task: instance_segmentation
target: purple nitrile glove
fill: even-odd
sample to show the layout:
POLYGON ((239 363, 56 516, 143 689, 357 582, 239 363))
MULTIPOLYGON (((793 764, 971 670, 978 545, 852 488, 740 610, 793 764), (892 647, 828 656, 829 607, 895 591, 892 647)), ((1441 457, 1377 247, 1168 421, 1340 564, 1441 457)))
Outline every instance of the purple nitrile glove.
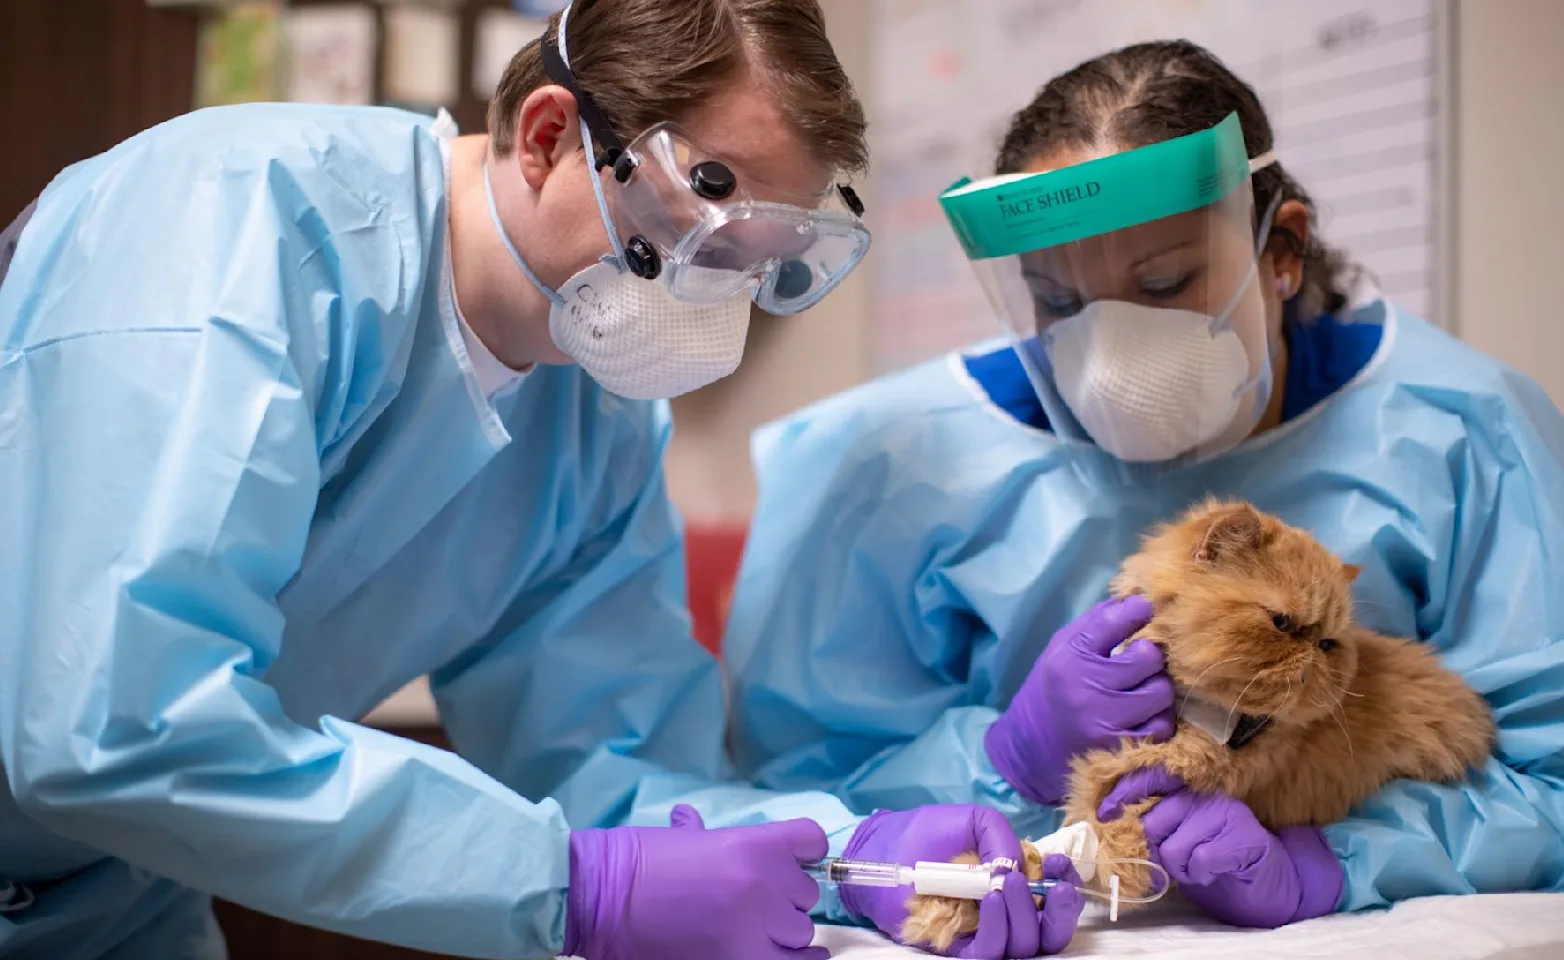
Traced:
POLYGON ((570 840, 570 878, 564 954, 592 960, 785 960, 828 960, 828 950, 810 946, 816 929, 807 912, 818 900, 819 886, 799 865, 826 857, 829 841, 815 822, 804 820, 707 830, 695 809, 682 804, 673 808, 670 828, 627 827, 573 831, 570 840))
POLYGON ((1125 805, 1158 796, 1163 798, 1141 817, 1152 858, 1165 868, 1187 898, 1221 921, 1238 926, 1270 928, 1334 912, 1344 888, 1344 869, 1327 844, 1320 828, 1309 826, 1287 827, 1275 835, 1261 825, 1247 805, 1227 795, 1198 793, 1187 788, 1181 778, 1160 767, 1150 767, 1124 776, 1098 808, 1099 820, 1117 819, 1125 805))
MULTIPOLYGON (((1008 821, 996 810, 978 805, 923 806, 909 811, 879 811, 860 824, 844 851, 844 858, 912 865, 920 861, 948 862, 965 853, 976 852, 984 863, 1003 857, 1023 864, 1020 843, 1008 821)), ((1071 941, 1085 899, 1073 885, 1081 881, 1067 857, 1049 857, 1045 863, 1045 877, 1069 881, 1050 890, 1041 909, 1036 908, 1023 873, 1019 869, 1006 877, 1002 890, 991 893, 979 904, 979 930, 952 945, 950 956, 991 960, 1029 957, 1060 952, 1071 941)), ((882 888, 842 886, 839 892, 845 910, 871 921, 885 934, 897 939, 908 914, 906 903, 913 892, 910 887, 882 888)))
POLYGON ((1058 805, 1065 792, 1071 757, 1098 748, 1113 748, 1126 737, 1163 741, 1174 735, 1174 685, 1165 671, 1162 651, 1148 639, 1137 640, 1116 656, 1110 652, 1147 624, 1152 616, 1152 605, 1142 596, 1101 602, 1054 634, 1011 703, 990 728, 985 737, 986 750, 997 771, 1026 799, 1045 805, 1058 805))

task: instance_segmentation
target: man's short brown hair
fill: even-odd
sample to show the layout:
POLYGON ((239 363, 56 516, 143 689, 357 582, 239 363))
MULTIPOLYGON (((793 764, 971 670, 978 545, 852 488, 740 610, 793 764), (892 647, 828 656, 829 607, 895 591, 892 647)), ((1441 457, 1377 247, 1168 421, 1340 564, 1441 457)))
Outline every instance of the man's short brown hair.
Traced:
MULTIPOLYGON (((862 173, 867 166, 864 113, 827 37, 824 16, 816 0, 576 0, 569 14, 566 42, 570 66, 581 89, 591 97, 625 142, 659 121, 681 119, 750 71, 770 90, 780 109, 818 161, 844 173, 862 173)), ((514 55, 488 108, 488 127, 495 153, 506 157, 516 148, 519 109, 528 95, 551 82, 544 70, 538 40, 514 55)), ((551 19, 546 36, 556 40, 559 15, 551 19)))

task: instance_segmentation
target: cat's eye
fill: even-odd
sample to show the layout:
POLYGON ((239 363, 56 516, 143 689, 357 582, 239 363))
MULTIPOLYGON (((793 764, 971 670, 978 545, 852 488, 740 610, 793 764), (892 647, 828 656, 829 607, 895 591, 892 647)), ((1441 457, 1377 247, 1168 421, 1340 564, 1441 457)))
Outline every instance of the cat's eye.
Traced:
POLYGON ((1322 638, 1318 643, 1318 648, 1323 652, 1328 653, 1335 649, 1338 645, 1338 641, 1330 638, 1322 638))
POLYGON ((1277 613, 1272 616, 1272 623, 1278 631, 1289 634, 1293 633, 1296 628, 1296 624, 1292 618, 1285 614, 1277 613))

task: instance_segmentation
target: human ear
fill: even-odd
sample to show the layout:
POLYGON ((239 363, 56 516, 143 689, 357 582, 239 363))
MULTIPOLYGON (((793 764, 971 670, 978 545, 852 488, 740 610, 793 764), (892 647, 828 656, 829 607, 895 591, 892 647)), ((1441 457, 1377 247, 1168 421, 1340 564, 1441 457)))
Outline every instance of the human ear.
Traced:
POLYGON ((553 170, 579 151, 581 143, 577 120, 577 109, 574 97, 561 86, 545 85, 529 94, 518 111, 517 136, 515 158, 528 185, 538 191, 553 170))
POLYGON ((1266 239, 1265 252, 1270 255, 1277 282, 1277 292, 1283 301, 1289 300, 1299 292, 1302 286, 1303 260, 1297 251, 1306 248, 1309 240, 1311 215, 1308 206, 1300 200, 1287 200, 1279 205, 1273 217, 1270 236, 1266 239))

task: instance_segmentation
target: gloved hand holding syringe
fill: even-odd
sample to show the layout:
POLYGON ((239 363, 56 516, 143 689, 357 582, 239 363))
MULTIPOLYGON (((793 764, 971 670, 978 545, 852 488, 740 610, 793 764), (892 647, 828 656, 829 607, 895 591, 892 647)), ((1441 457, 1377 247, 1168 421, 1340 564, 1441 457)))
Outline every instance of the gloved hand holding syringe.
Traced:
MULTIPOLYGON (((889 887, 909 886, 918 894, 980 901, 990 892, 1001 889, 1006 874, 1020 868, 1015 862, 1004 858, 978 864, 921 861, 911 865, 839 858, 830 858, 804 865, 805 872, 824 882, 850 886, 889 887)), ((1083 894, 1108 901, 1110 921, 1116 921, 1120 903, 1148 904, 1161 898, 1171 886, 1167 871, 1154 861, 1133 858, 1095 859, 1096 838, 1087 824, 1075 824, 1033 843, 1040 854, 1062 853, 1070 857, 1084 883, 1074 885, 1083 894), (1150 868, 1162 881, 1151 895, 1137 898, 1120 898, 1118 876, 1110 872, 1107 892, 1086 884, 1100 867, 1110 869, 1115 865, 1136 865, 1150 868)), ((1050 888, 1067 881, 1046 879, 1030 881, 1028 885, 1034 895, 1046 896, 1050 888)))

